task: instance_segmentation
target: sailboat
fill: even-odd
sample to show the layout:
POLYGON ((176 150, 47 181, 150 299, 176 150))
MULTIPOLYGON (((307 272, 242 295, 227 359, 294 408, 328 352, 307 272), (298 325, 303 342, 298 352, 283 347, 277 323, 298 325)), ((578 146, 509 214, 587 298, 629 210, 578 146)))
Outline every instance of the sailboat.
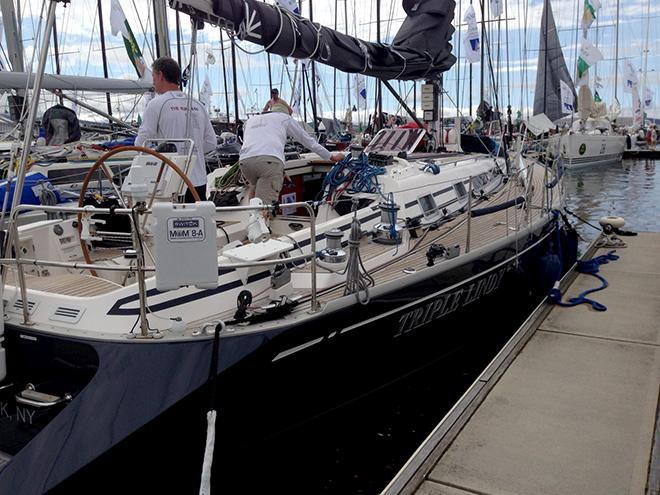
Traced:
MULTIPOLYGON (((380 132, 367 149, 353 147, 347 159, 334 166, 309 156, 287 163, 287 174, 302 188, 285 213, 276 205, 262 205, 257 198, 248 202, 243 185, 231 185, 241 203, 217 208, 212 202, 180 203, 173 200, 189 181, 182 169, 190 157, 140 149, 120 192, 125 206, 111 208, 63 207, 14 205, 12 216, 26 208, 55 214, 51 220, 10 228, 7 255, 2 259, 5 324, 2 354, 6 356, 6 369, 0 369, 0 400, 7 414, 0 416, 0 493, 36 494, 48 491, 149 426, 160 423, 166 446, 180 432, 197 439, 196 421, 176 422, 168 413, 185 409, 203 388, 217 393, 223 414, 217 422, 209 411, 209 432, 218 430, 216 455, 230 461, 237 441, 269 422, 274 409, 288 405, 279 400, 279 390, 300 386, 308 394, 321 374, 336 375, 354 367, 353 382, 360 381, 360 367, 387 347, 395 355, 425 336, 439 342, 469 336, 490 323, 478 309, 501 299, 544 293, 575 260, 576 246, 570 226, 562 221, 561 181, 557 170, 518 154, 507 167, 506 158, 412 154, 424 133, 423 129, 393 129, 380 132), (94 241, 105 236, 103 222, 120 216, 129 220, 131 249, 96 251, 94 241), (263 211, 275 216, 267 227, 263 211)), ((415 3, 391 47, 341 35, 262 2, 175 0, 173 6, 197 18, 232 30, 277 52, 311 57, 345 71, 365 71, 382 78, 435 77, 450 67, 451 8, 440 12, 429 3, 415 3)), ((100 157, 85 179, 81 199, 95 172, 121 148, 100 157)), ((176 452, 177 457, 199 458, 194 452, 176 452)), ((34 122, 36 107, 32 106, 29 125, 34 122)), ((42 46, 41 71, 47 49, 42 46)))
POLYGON ((602 165, 621 162, 626 142, 626 136, 615 133, 611 122, 617 115, 607 115, 604 103, 594 103, 593 95, 587 84, 581 84, 579 95, 576 96, 575 87, 565 62, 549 0, 545 0, 541 23, 541 31, 534 105, 534 115, 544 114, 563 131, 550 140, 550 152, 562 158, 565 167, 572 168, 597 164, 602 165), (575 104, 577 99, 577 112, 575 104))

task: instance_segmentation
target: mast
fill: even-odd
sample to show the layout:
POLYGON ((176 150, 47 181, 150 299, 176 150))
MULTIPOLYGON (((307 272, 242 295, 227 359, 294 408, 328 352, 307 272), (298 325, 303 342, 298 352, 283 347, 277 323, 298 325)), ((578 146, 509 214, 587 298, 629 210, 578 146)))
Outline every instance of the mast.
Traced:
POLYGON ((11 64, 12 70, 18 72, 24 72, 23 45, 19 32, 14 5, 12 0, 0 0, 0 11, 2 15, 7 49, 7 55, 11 64))
POLYGON ((485 9, 484 0, 480 0, 481 16, 481 45, 480 58, 481 56, 480 65, 480 99, 479 106, 484 100, 484 78, 485 72, 484 63, 486 43, 485 42, 485 9))
MULTIPOLYGON (((108 72, 107 57, 105 41, 104 28, 103 16, 102 9, 102 0, 97 0, 97 7, 99 18, 99 27, 102 57, 104 77, 107 79, 108 77, 108 72)), ((106 98, 107 112, 109 116, 112 116, 112 104, 111 106, 110 92, 106 93, 106 98)), ((109 122, 112 123, 112 119, 109 118, 109 122)))
POLYGON ((614 98, 618 103, 618 63, 619 57, 618 53, 619 49, 619 11, 620 9, 619 0, 617 0, 616 5, 616 11, 615 34, 615 79, 614 89, 615 91, 614 98))
POLYGON ((271 69, 271 58, 270 53, 267 53, 267 60, 268 72, 269 88, 269 92, 273 87, 271 69))
POLYGON ((219 28, 220 34, 221 57, 222 61, 222 68, 224 87, 226 110, 226 117, 228 125, 230 121, 229 118, 229 100, 228 93, 227 76, 226 67, 225 52, 223 36, 223 32, 222 28, 219 28))
MULTIPOLYGON (((544 74, 548 74, 548 47, 547 43, 548 29, 548 15, 547 11, 548 5, 549 0, 545 0, 544 7, 544 11, 546 11, 544 26, 544 35, 546 39, 545 51, 543 55, 544 57, 544 74)), ((546 114, 547 106, 547 75, 543 81, 543 113, 546 114)))
MULTIPOLYGON (((319 132, 318 127, 316 105, 317 92, 316 91, 316 71, 315 62, 312 58, 311 63, 312 81, 310 91, 312 102, 312 110, 313 116, 314 132, 318 139, 319 132)), ((313 0, 309 0, 310 22, 313 22, 313 0)))
MULTIPOLYGON (((348 73, 346 74, 347 80, 347 97, 348 109, 352 112, 351 100, 350 89, 351 88, 350 81, 350 74, 348 73)), ((349 34, 347 7, 348 0, 343 0, 344 2, 345 25, 346 36, 349 34)))
MULTIPOLYGON (((377 88, 377 105, 378 117, 377 124, 373 126, 376 131, 380 130, 384 125, 383 119, 382 108, 382 79, 378 77, 377 88)), ((381 43, 380 20, 381 22, 380 14, 381 4, 381 0, 376 0, 376 26, 377 42, 381 43)))
MULTIPOLYGON (((336 121, 336 100, 337 78, 337 71, 335 67, 333 70, 333 121, 336 121)), ((337 30, 338 16, 338 0, 335 0, 334 5, 334 27, 335 31, 337 30)))
POLYGON ((233 86, 234 97, 235 117, 235 130, 238 135, 239 110, 238 99, 237 78, 236 55, 236 51, 234 42, 232 40, 231 47, 232 66, 233 86))
MULTIPOLYGON (((469 114, 471 118, 473 113, 472 107, 473 105, 472 88, 472 82, 473 70, 471 61, 468 65, 469 72, 468 76, 469 84, 469 114)), ((472 5, 474 0, 470 0, 470 5, 472 5)), ((483 46, 481 46, 481 50, 483 50, 483 46)), ((483 40, 481 40, 480 43, 483 43, 483 40)))
MULTIPOLYGON (((181 35, 180 14, 177 9, 175 19, 176 35, 177 57, 177 61, 180 67, 181 65, 181 35)), ((224 68, 224 51, 223 53, 223 70, 224 68)), ((222 30, 220 30, 221 41, 222 39, 222 30)))
MULTIPOLYGON (((55 63, 56 74, 59 75, 61 74, 61 70, 59 56, 58 38, 57 29, 56 18, 53 21, 53 43, 55 63)), ((59 95, 59 101, 60 105, 63 105, 63 98, 59 95)))
MULTIPOLYGON (((646 116, 646 108, 645 104, 647 83, 648 55, 649 49, 648 50, 649 42, 649 33, 651 13, 651 4, 650 0, 649 0, 648 4, 647 13, 647 20, 645 40, 644 49, 644 54, 642 74, 642 89, 641 93, 642 107, 642 128, 645 124, 646 116)), ((617 4, 618 7, 618 1, 617 4)))
POLYGON ((153 8, 154 12, 155 35, 156 53, 157 58, 164 56, 170 56, 170 50, 169 37, 166 6, 164 0, 154 0, 153 8))

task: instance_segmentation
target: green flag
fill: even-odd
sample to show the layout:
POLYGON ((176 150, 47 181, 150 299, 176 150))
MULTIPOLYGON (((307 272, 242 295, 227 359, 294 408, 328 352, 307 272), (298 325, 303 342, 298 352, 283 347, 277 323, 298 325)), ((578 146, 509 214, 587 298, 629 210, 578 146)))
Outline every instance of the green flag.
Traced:
POLYGON ((110 21, 112 34, 116 36, 117 34, 121 33, 127 53, 138 75, 141 79, 145 79, 149 72, 150 72, 145 62, 134 35, 129 25, 122 8, 118 0, 112 0, 111 7, 110 21))

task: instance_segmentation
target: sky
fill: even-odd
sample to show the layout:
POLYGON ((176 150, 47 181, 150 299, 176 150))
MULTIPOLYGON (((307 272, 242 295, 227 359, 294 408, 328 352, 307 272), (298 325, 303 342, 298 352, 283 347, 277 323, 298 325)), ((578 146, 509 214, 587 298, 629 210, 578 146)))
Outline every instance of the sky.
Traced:
MULTIPOLYGON (((602 7, 588 33, 588 39, 599 47, 605 58, 590 70, 591 82, 597 74, 604 88, 598 90, 604 102, 611 103, 616 93, 626 116, 631 112, 631 95, 622 91, 623 60, 630 60, 639 72, 640 86, 643 79, 642 69, 646 66, 646 85, 655 93, 652 107, 646 110, 650 117, 660 117, 658 102, 660 98, 660 35, 657 31, 660 5, 649 0, 630 0, 619 5, 618 42, 618 85, 616 78, 616 0, 602 0, 602 7)), ((505 0, 505 11, 499 20, 491 17, 486 9, 494 77, 499 85, 498 100, 503 110, 510 103, 514 114, 519 111, 526 117, 532 111, 543 0, 505 0)), ((62 74, 103 76, 97 0, 72 0, 69 5, 58 3, 56 21, 62 74)), ((454 21, 457 30, 452 37, 453 53, 459 60, 444 76, 444 116, 474 112, 479 102, 480 86, 480 63, 471 64, 465 59, 462 44, 466 27, 460 23, 470 0, 456 2, 454 21)), ((230 111, 233 115, 231 68, 227 66, 228 88, 224 85, 221 57, 223 49, 228 62, 230 45, 226 35, 221 45, 219 27, 207 26, 198 35, 199 68, 194 86, 195 97, 205 76, 209 77, 213 93, 210 106, 210 114, 225 114, 225 93, 230 95, 230 111), (216 64, 206 64, 206 52, 214 53, 216 64)), ((314 21, 334 28, 337 6, 337 29, 368 41, 376 40, 376 0, 313 0, 314 21)), ((268 59, 264 53, 247 54, 238 49, 237 78, 240 117, 261 109, 269 97, 268 59)), ((335 107, 337 117, 343 118, 349 102, 355 103, 355 76, 336 72, 331 68, 317 64, 321 82, 317 111, 330 118, 335 107)), ((581 0, 550 0, 569 72, 574 73, 579 39, 582 34, 578 28, 583 6, 581 0)), ((152 0, 119 0, 148 64, 155 58, 152 0)), ((37 63, 34 56, 43 28, 46 2, 39 0, 19 0, 26 67, 37 63)), ((102 0, 108 65, 110 77, 128 79, 137 77, 126 53, 121 37, 112 35, 110 28, 110 0, 102 0)), ((381 35, 385 43, 393 39, 405 16, 400 0, 381 0, 381 35)), ((291 86, 285 67, 292 76, 295 65, 291 59, 285 65, 281 56, 271 56, 271 80, 284 99, 291 101, 291 86)), ((142 111, 144 103, 140 97, 125 95, 112 97, 113 113, 130 120, 142 111)), ((420 92, 417 84, 417 103, 413 102, 413 83, 393 81, 393 85, 411 107, 420 108, 420 92)), ((190 21, 186 15, 181 15, 182 47, 184 66, 189 57, 190 21)), ((353 114, 353 120, 366 120, 366 112, 373 112, 374 78, 367 78, 368 109, 353 114)), ((383 110, 389 113, 404 113, 395 99, 384 89, 383 110)), ((172 56, 177 54, 174 10, 167 9, 172 56)), ((87 93, 76 95, 105 111, 105 94, 87 93)), ((55 73, 53 42, 50 44, 47 72, 55 73)), ((261 52, 260 46, 240 42, 238 47, 251 52, 261 52)), ((0 57, 4 70, 8 67, 3 35, 0 57)), ((310 0, 302 0, 302 15, 309 17, 310 0)), ((485 88, 486 97, 492 104, 495 100, 491 86, 485 88)), ((476 1, 477 21, 482 19, 476 1)), ((311 106, 308 106, 308 121, 311 117, 311 106)), ((43 101, 44 108, 52 102, 43 101)))

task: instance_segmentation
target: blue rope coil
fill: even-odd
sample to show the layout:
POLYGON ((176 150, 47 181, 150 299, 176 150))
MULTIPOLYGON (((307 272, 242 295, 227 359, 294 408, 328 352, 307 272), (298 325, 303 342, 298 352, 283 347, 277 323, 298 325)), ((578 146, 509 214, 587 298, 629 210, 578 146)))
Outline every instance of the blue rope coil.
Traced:
POLYGON ((619 256, 614 254, 616 250, 613 250, 604 255, 599 256, 590 260, 578 260, 576 270, 581 273, 592 275, 601 281, 601 286, 589 289, 584 291, 577 296, 569 299, 567 302, 563 302, 561 293, 558 287, 558 283, 550 290, 549 297, 550 302, 563 307, 572 307, 581 304, 590 304, 595 311, 606 311, 607 307, 600 303, 592 299, 585 297, 590 294, 607 288, 609 285, 607 281, 603 276, 598 274, 599 266, 619 259, 619 256))
POLYGON ((385 174, 385 168, 369 164, 367 155, 363 153, 359 158, 352 158, 350 154, 343 160, 337 163, 328 173, 324 179, 322 190, 327 190, 327 196, 330 197, 340 188, 345 185, 345 190, 356 193, 362 192, 367 193, 381 193, 381 189, 376 176, 385 174))

